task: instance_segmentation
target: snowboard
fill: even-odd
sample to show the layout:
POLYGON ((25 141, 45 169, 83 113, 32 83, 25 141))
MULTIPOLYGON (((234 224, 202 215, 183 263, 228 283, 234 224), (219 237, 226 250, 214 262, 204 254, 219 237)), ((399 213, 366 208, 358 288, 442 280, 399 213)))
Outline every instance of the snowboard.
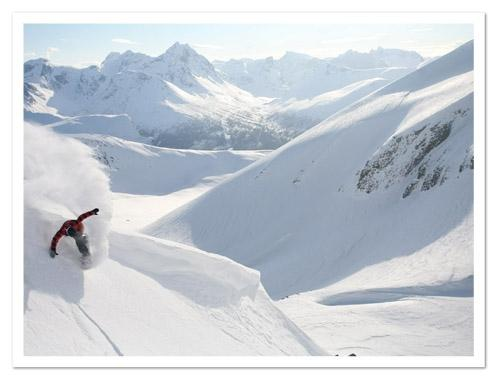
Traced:
POLYGON ((92 257, 89 253, 88 255, 82 256, 80 258, 81 269, 86 270, 92 268, 92 262, 93 264, 92 257))
POLYGON ((81 269, 86 270, 92 268, 93 264, 93 261, 92 256, 87 249, 87 254, 83 255, 83 254, 78 257, 77 257, 73 254, 66 255, 66 254, 59 254, 54 256, 52 252, 49 249, 49 254, 51 258, 63 259, 64 261, 68 261, 72 263, 72 264, 76 264, 75 263, 80 265, 81 269))
POLYGON ((84 234, 74 237, 77 246, 79 251, 81 254, 80 261, 82 269, 88 269, 92 267, 92 257, 90 253, 89 248, 88 236, 84 234))

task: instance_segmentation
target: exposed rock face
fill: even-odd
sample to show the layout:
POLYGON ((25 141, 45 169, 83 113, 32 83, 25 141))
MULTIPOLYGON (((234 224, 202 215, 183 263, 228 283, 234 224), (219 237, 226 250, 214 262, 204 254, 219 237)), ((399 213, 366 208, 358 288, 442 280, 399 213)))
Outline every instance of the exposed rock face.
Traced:
POLYGON ((37 89, 34 85, 32 85, 29 83, 24 83, 24 103, 30 105, 34 104, 36 101, 34 96, 42 96, 42 94, 37 89))
MULTIPOLYGON (((382 146, 358 173, 357 189, 368 194, 381 189, 387 189, 395 184, 405 180, 409 181, 402 194, 403 199, 407 197, 418 188, 422 191, 426 191, 445 182, 447 178, 446 173, 455 169, 440 161, 438 147, 443 147, 452 133, 453 126, 457 119, 469 117, 470 108, 454 110, 448 119, 436 122, 432 124, 428 123, 392 137, 389 142, 382 146)), ((461 174, 466 168, 473 169, 473 147, 467 149, 463 163, 455 170, 461 174)))

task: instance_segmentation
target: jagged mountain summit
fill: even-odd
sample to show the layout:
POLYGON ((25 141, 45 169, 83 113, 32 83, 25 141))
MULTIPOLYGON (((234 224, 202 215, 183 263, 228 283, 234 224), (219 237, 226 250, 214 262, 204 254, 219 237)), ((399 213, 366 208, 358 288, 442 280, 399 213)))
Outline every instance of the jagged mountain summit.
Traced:
POLYGON ((283 99, 297 98, 302 99, 314 97, 329 91, 336 90, 359 81, 376 78, 395 80, 414 70, 424 59, 417 53, 412 51, 379 48, 366 53, 362 53, 351 50, 335 58, 321 59, 298 53, 288 52, 278 59, 271 57, 263 59, 234 59, 227 61, 214 61, 214 65, 225 79, 241 88, 246 90, 257 96, 264 96, 283 99))
POLYGON ((128 115, 138 132, 143 136, 149 137, 153 144, 181 148, 215 149, 234 148, 275 148, 291 138, 288 132, 275 123, 266 119, 262 109, 267 100, 257 98, 222 79, 208 60, 194 51, 189 45, 176 43, 156 58, 129 51, 122 54, 110 53, 100 67, 94 66, 82 69, 55 66, 42 59, 32 60, 25 63, 25 109, 31 119, 36 118, 32 113, 46 113, 66 117, 75 117, 85 115, 128 115))
MULTIPOLYGON (((127 71, 139 71, 151 75, 157 75, 161 78, 168 81, 185 90, 198 86, 198 83, 194 79, 198 77, 209 79, 215 82, 221 83, 222 79, 215 71, 212 65, 206 58, 199 54, 187 44, 183 44, 176 42, 158 57, 150 57, 144 54, 139 53, 135 53, 129 50, 122 54, 116 53, 110 53, 101 64, 101 72, 106 75, 114 75, 120 72, 127 71)), ((203 88, 197 88, 199 91, 203 88)))
POLYGON ((350 50, 330 60, 332 62, 339 66, 343 66, 355 69, 369 69, 387 67, 416 67, 424 61, 424 59, 421 55, 414 51, 410 51, 398 49, 387 49, 380 47, 377 48, 365 53, 350 50))
POLYGON ((473 46, 472 41, 342 110, 269 155, 246 168, 229 180, 147 228, 152 235, 174 240, 224 255, 261 272, 263 283, 273 298, 324 287, 376 266, 385 264, 385 270, 369 280, 370 284, 384 286, 387 282, 376 278, 397 278, 395 286, 432 285, 453 279, 459 280, 473 274, 472 255, 473 211, 473 46), (411 275, 394 275, 391 261, 413 266, 411 275))

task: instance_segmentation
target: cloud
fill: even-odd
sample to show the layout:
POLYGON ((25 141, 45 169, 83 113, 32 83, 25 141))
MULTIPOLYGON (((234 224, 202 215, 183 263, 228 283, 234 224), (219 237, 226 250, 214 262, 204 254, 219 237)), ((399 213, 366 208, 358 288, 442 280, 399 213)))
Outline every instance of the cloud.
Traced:
POLYGON ((115 43, 124 44, 132 45, 136 45, 139 43, 128 39, 120 38, 113 38, 111 41, 115 43))
POLYGON ((53 53, 61 51, 60 50, 60 49, 56 47, 48 47, 46 50, 46 54, 45 54, 47 59, 51 59, 53 53))
POLYGON ((223 47, 218 45, 204 44, 192 44, 192 46, 196 48, 207 49, 223 49, 223 47))

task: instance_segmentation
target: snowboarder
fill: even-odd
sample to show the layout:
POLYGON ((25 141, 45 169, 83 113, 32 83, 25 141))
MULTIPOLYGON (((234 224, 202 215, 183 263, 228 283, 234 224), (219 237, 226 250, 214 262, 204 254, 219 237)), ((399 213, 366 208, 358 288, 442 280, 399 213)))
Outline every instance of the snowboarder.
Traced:
POLYGON ((83 221, 89 217, 93 215, 97 215, 100 209, 96 208, 92 210, 82 214, 75 220, 66 220, 58 231, 54 236, 51 243, 50 251, 50 255, 53 259, 57 254, 56 249, 58 241, 64 236, 68 236, 72 237, 75 241, 78 249, 84 258, 90 255, 88 244, 88 238, 86 234, 84 234, 84 228, 83 221))

